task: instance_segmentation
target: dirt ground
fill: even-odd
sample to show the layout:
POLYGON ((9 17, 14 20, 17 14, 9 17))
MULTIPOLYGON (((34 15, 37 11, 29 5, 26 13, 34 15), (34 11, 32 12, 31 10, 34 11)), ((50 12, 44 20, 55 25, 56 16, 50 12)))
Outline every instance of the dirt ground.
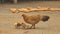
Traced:
POLYGON ((37 14, 46 15, 50 16, 50 17, 49 21, 45 22, 40 21, 37 25, 36 23, 36 29, 27 29, 29 30, 21 29, 15 29, 13 24, 17 22, 24 22, 24 21, 21 15, 24 13, 22 12, 18 13, 20 14, 16 14, 10 13, 12 12, 8 9, 13 8, 19 8, 32 7, 40 6, 49 7, 59 7, 60 9, 60 1, 33 1, 29 2, 21 2, 17 4, 7 4, 9 3, 5 4, 0 4, 0 34, 60 34, 60 11, 46 11, 32 12, 26 14, 37 14))

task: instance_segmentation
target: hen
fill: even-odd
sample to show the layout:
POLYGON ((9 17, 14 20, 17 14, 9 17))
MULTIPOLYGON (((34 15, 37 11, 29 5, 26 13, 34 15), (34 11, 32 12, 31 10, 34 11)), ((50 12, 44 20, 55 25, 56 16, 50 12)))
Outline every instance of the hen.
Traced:
POLYGON ((49 17, 50 16, 39 15, 40 14, 36 15, 31 15, 31 16, 26 14, 22 14, 24 21, 29 24, 32 24, 31 29, 33 27, 35 30, 35 24, 36 24, 40 21, 45 21, 43 22, 48 21, 49 17))

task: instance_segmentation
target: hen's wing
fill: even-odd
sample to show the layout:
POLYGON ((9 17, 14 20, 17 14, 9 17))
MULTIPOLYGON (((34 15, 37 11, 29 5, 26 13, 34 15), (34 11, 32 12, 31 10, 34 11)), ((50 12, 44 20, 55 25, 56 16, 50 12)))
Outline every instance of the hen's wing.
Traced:
POLYGON ((26 22, 30 24, 34 24, 39 22, 40 18, 37 14, 36 16, 34 15, 30 16, 29 17, 25 19, 25 23, 26 22))

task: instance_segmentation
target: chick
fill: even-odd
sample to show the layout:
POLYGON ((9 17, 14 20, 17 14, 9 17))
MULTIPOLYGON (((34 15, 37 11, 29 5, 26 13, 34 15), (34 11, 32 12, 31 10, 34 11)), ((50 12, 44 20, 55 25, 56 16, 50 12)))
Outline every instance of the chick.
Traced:
POLYGON ((19 28, 25 29, 29 29, 30 27, 30 26, 24 23, 16 23, 14 24, 17 29, 21 29, 19 28))
POLYGON ((15 24, 15 28, 20 29, 21 25, 20 23, 15 23, 14 26, 15 24))
POLYGON ((30 25, 23 23, 21 25, 23 29, 30 29, 30 25))

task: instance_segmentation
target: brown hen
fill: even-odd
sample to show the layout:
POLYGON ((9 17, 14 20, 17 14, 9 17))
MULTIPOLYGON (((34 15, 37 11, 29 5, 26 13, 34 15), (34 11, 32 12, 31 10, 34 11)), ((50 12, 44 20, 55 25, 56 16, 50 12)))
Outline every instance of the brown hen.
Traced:
POLYGON ((36 24, 40 21, 45 21, 43 22, 48 21, 49 17, 50 16, 39 15, 40 14, 36 15, 30 15, 32 16, 25 14, 22 15, 25 22, 29 24, 32 24, 31 29, 33 27, 35 30, 35 24, 36 24))

